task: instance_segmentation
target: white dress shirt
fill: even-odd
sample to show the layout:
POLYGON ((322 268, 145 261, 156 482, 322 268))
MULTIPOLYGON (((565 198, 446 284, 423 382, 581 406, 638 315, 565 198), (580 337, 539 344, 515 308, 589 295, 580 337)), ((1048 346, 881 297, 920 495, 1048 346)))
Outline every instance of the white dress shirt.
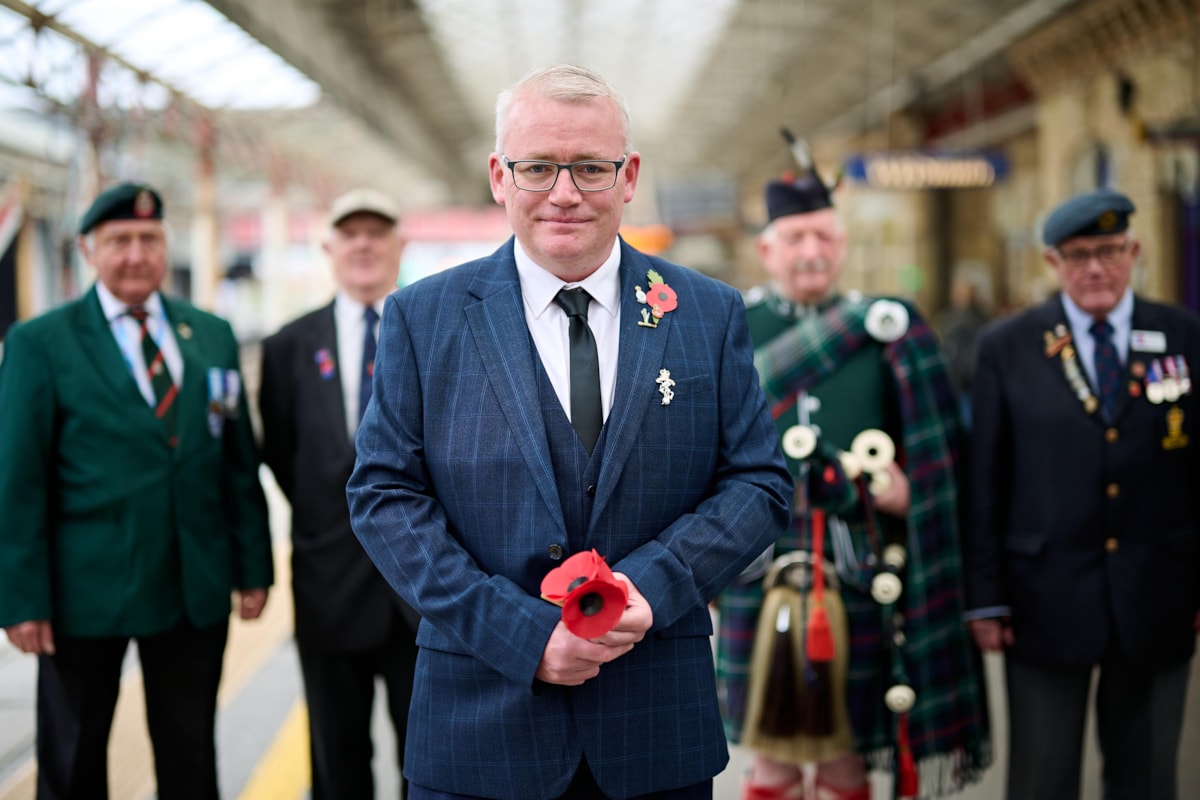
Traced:
MULTIPOLYGON (((1096 321, 1093 316, 1082 309, 1064 292, 1061 297, 1074 345, 1081 363, 1093 388, 1098 390, 1098 386, 1094 360, 1095 342, 1089 327, 1096 321)), ((1112 340, 1121 364, 1127 364, 1132 325, 1133 297, 1132 288, 1127 288, 1121 299, 1108 315, 1106 319, 1112 327, 1112 340)))
MULTIPOLYGON (((151 408, 155 408, 157 403, 142 351, 140 325, 133 317, 128 315, 129 306, 115 297, 102 282, 97 281, 96 288, 102 310, 129 370, 137 384, 139 391, 151 408)), ((183 378, 183 359, 165 312, 160 296, 155 291, 142 306, 148 312, 147 323, 148 334, 153 338, 163 356, 165 364, 175 386, 181 386, 183 378)))
POLYGON ((603 418, 607 419, 613 400, 618 355, 620 312, 620 241, 615 239, 611 254, 597 270, 581 282, 566 283, 535 263, 517 240, 513 243, 527 324, 544 368, 566 414, 570 419, 570 377, 569 318, 554 299, 562 288, 583 287, 592 298, 588 314, 588 323, 597 345, 603 418))
MULTIPOLYGON (((365 324, 365 305, 348 297, 345 293, 338 291, 334 301, 334 310, 338 365, 343 396, 346 422, 349 437, 353 442, 359 422, 359 405, 365 324)), ((382 298, 373 304, 381 321, 385 298, 382 298)), ((379 321, 377 319, 375 334, 377 342, 379 321)))

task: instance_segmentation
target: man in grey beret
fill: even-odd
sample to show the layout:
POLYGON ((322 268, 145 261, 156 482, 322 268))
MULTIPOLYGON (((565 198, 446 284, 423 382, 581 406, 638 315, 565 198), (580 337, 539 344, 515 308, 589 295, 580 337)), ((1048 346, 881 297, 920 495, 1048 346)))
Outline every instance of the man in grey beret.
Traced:
POLYGON ((1135 205, 1118 191, 1102 189, 1066 200, 1049 215, 1044 226, 1045 255, 1063 290, 1041 305, 992 325, 981 334, 973 392, 971 512, 964 534, 968 620, 974 639, 983 650, 1005 653, 1010 723, 1008 799, 1079 798, 1082 742, 1092 677, 1098 666, 1096 710, 1105 797, 1175 800, 1176 759, 1200 603, 1200 453, 1190 369, 1200 363, 1200 316, 1140 297, 1129 286, 1141 246, 1129 224, 1135 205))

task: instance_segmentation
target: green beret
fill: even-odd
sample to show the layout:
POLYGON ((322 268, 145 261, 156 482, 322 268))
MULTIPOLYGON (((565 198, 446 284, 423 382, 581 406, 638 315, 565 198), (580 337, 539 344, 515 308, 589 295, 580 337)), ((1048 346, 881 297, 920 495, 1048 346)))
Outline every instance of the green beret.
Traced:
POLYGON ((1129 227, 1128 215, 1135 211, 1134 205, 1125 195, 1110 189, 1101 189, 1071 198, 1054 209, 1046 219, 1043 229, 1043 239, 1046 246, 1055 247, 1070 238, 1111 235, 1123 232, 1129 227))
POLYGON ((148 185, 136 183, 122 183, 109 188, 97 196, 82 218, 80 224, 80 235, 85 235, 99 224, 113 220, 161 220, 163 216, 163 205, 160 195, 148 185))

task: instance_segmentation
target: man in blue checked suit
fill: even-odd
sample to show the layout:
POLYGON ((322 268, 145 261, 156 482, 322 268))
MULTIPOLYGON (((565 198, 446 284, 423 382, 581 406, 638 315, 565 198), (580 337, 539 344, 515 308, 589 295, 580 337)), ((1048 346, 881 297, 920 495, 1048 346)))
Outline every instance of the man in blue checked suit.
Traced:
POLYGON ((420 613, 419 654, 404 762, 410 800, 600 798, 711 799, 713 778, 729 761, 716 696, 707 602, 777 537, 785 525, 791 484, 756 376, 742 302, 733 289, 683 267, 638 253, 617 236, 624 204, 634 196, 640 165, 623 99, 601 77, 576 67, 556 66, 534 72, 498 98, 496 151, 489 159, 494 200, 504 206, 516 236, 493 254, 408 286, 388 299, 381 326, 372 400, 357 435, 357 464, 347 488, 354 531, 391 585, 420 613), (543 577, 570 556, 595 549, 628 588, 628 602, 613 630, 589 640, 567 630, 560 609, 538 596, 543 577))

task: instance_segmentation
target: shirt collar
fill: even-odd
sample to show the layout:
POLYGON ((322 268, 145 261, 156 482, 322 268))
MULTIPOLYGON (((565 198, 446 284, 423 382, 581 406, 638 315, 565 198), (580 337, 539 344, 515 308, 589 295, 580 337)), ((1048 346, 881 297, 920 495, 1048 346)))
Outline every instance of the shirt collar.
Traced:
MULTIPOLYGON (((1131 287, 1127 287, 1122 297, 1117 304, 1109 313, 1106 318, 1115 331, 1126 330, 1130 328, 1132 323, 1133 301, 1133 292, 1131 287)), ((1064 291, 1061 295, 1063 306, 1071 328, 1075 331, 1087 331, 1095 320, 1093 316, 1080 308, 1064 291)))
MULTIPOLYGON (((335 308, 335 318, 346 320, 352 319, 362 321, 365 304, 351 298, 343 291, 339 290, 335 296, 334 302, 335 308)), ((386 295, 371 304, 378 314, 381 318, 386 300, 386 295)))
POLYGON ((540 319, 553 302, 558 292, 565 287, 583 287, 608 314, 615 317, 619 309, 620 282, 619 277, 620 253, 620 238, 614 240, 613 248, 610 254, 598 269, 582 281, 566 283, 536 263, 522 247, 519 239, 514 239, 514 253, 523 299, 535 319, 540 319))
MULTIPOLYGON (((101 281, 97 281, 95 287, 102 310, 107 321, 111 323, 123 316, 129 310, 130 306, 115 297, 112 293, 101 281)), ((158 292, 153 292, 142 305, 152 318, 165 319, 165 315, 162 302, 158 292)))

